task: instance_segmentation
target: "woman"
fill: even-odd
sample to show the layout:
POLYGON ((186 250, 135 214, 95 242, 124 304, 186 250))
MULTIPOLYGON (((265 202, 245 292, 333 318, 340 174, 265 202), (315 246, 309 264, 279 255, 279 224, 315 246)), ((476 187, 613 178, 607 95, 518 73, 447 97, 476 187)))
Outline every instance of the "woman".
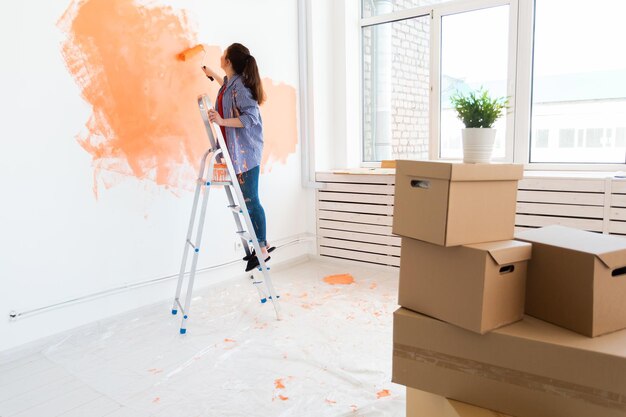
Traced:
MULTIPOLYGON (((265 213, 258 196, 258 184, 263 146, 262 121, 258 106, 264 102, 265 97, 256 61, 247 48, 239 43, 234 43, 227 48, 220 60, 220 66, 226 74, 223 78, 209 67, 203 67, 206 76, 214 78, 221 85, 216 102, 216 109, 209 110, 209 119, 219 125, 226 142, 250 217, 265 261, 270 261, 269 253, 275 248, 269 246, 266 239, 266 222, 265 213)), ((259 261, 253 250, 252 256, 243 258, 247 260, 246 273, 259 265, 259 261)))

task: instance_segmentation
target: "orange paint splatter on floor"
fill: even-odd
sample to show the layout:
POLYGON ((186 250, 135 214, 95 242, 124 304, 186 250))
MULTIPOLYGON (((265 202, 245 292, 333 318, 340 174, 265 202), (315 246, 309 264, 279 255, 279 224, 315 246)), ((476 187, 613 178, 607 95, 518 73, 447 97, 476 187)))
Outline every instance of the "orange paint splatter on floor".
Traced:
MULTIPOLYGON (((67 36, 62 46, 62 53, 69 71, 81 91, 81 96, 93 109, 84 131, 76 136, 77 142, 92 156, 94 187, 96 198, 101 186, 108 189, 132 177, 166 187, 172 191, 194 188, 198 161, 208 146, 208 141, 197 105, 197 95, 207 92, 214 101, 219 85, 208 81, 199 68, 202 53, 184 62, 175 58, 178 53, 198 43, 197 36, 189 26, 189 18, 184 11, 176 11, 171 6, 143 5, 133 0, 72 0, 57 25, 67 36)), ((269 170, 274 163, 285 163, 289 154, 294 153, 297 141, 295 88, 264 79, 267 102, 261 108, 265 131, 264 170, 269 170)), ((207 51, 205 63, 219 70, 220 47, 204 45, 207 51)))
POLYGON ((378 392, 377 393, 377 399, 384 398, 382 397, 387 397, 391 395, 389 390, 385 389, 378 392))
POLYGON ((330 405, 336 404, 336 401, 328 399, 325 399, 325 402, 330 405))
POLYGON ((290 398, 282 395, 278 395, 278 398, 283 401, 285 401, 289 399, 290 398))
POLYGON ((152 401, 152 403, 159 403, 160 401, 160 397, 155 397, 152 401))
POLYGON ((376 283, 372 283, 369 288, 371 289, 375 289, 377 288, 377 284, 376 283))
POLYGON ((323 281, 331 285, 348 285, 354 283, 354 279, 352 275, 348 274, 338 274, 334 275, 331 275, 324 277, 323 281))
POLYGON ((224 342, 229 343, 235 343, 236 341, 232 339, 226 338, 225 337, 224 342))
POLYGON ((284 389, 285 387, 283 383, 283 379, 281 378, 274 380, 275 389, 284 389))

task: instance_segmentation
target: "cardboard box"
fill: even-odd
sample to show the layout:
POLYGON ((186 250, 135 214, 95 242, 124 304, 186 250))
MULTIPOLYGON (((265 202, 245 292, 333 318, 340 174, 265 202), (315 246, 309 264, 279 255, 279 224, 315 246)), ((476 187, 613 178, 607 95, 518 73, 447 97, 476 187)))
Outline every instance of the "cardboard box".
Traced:
POLYGON ((514 234, 517 188, 517 181, 523 177, 523 166, 518 164, 468 164, 433 161, 417 161, 397 160, 394 206, 393 233, 444 246, 450 246, 512 239, 514 234))
POLYGON ((595 338, 589 338, 529 316, 518 322, 493 331, 485 335, 480 335, 400 307, 394 314, 392 381, 403 385, 519 417, 624 417, 626 413, 626 330, 595 338))
POLYGON ((486 409, 433 394, 408 387, 406 391, 407 405, 406 410, 406 417, 510 417, 498 412, 486 409))
POLYGON ((530 230, 518 233, 517 239, 533 243, 533 252, 532 259, 529 263, 526 297, 526 313, 531 315, 591 337, 626 328, 626 238, 599 234, 561 226, 549 226, 539 229, 530 230))
POLYGON ((524 314, 524 306, 526 271, 526 264, 531 255, 531 244, 512 240, 451 247, 444 247, 408 238, 402 238, 401 259, 400 264, 399 305, 445 321, 481 334, 510 323, 520 320, 524 314))

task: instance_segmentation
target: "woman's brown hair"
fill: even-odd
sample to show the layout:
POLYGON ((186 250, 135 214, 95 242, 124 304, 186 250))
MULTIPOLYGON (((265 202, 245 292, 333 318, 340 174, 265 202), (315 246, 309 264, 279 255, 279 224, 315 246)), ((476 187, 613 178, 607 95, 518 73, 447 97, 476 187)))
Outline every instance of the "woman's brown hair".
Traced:
POLYGON ((257 64, 255 59, 250 53, 249 49, 238 43, 234 43, 226 49, 226 57, 231 63, 236 73, 242 76, 244 85, 250 89, 254 99, 261 105, 265 100, 265 96, 257 64))

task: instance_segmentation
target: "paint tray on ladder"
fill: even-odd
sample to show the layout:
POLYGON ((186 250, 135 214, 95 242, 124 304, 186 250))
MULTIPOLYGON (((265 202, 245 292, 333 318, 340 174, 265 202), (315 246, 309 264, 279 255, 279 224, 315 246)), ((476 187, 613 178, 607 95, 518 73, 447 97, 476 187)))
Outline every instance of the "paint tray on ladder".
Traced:
POLYGON ((217 163, 214 165, 213 176, 213 182, 228 182, 230 181, 230 177, 228 171, 228 169, 225 163, 217 163))

